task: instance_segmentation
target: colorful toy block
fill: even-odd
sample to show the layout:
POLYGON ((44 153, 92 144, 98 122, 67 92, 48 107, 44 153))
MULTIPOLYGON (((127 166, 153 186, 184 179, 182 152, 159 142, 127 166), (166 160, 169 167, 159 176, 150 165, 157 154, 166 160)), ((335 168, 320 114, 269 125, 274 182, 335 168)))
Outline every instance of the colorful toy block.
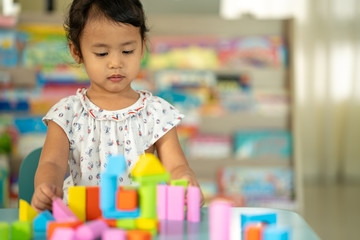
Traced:
POLYGON ((146 218, 156 218, 156 185, 151 183, 149 184, 142 184, 139 188, 140 204, 141 214, 140 212, 141 217, 146 218))
POLYGON ((185 192, 188 186, 188 181, 184 179, 174 179, 176 180, 171 180, 170 185, 175 186, 182 186, 185 188, 185 192))
POLYGON ((138 208, 134 210, 130 211, 126 211, 122 210, 122 211, 116 209, 116 201, 117 181, 117 177, 123 174, 126 169, 126 165, 125 160, 123 156, 111 156, 108 160, 108 165, 105 172, 101 175, 100 190, 100 207, 102 211, 102 214, 104 218, 112 219, 117 218, 135 218, 139 216, 140 212, 138 208))
POLYGON ((65 205, 61 198, 57 198, 53 200, 52 208, 53 212, 53 217, 54 217, 56 221, 79 221, 78 217, 70 210, 68 206, 65 205))
POLYGON ((84 186, 73 186, 68 188, 68 205, 71 210, 77 217, 80 221, 85 221, 86 219, 86 187, 84 186))
POLYGON ((136 229, 136 220, 134 218, 131 218, 127 219, 121 219, 117 220, 117 224, 116 227, 128 230, 132 230, 136 229))
POLYGON ((47 223, 50 221, 55 221, 55 220, 52 214, 47 210, 40 213, 34 218, 33 222, 33 226, 34 232, 45 232, 46 230, 47 223))
POLYGON ((140 156, 137 163, 132 171, 132 176, 135 177, 147 176, 156 175, 160 175, 166 173, 165 169, 159 160, 155 155, 150 153, 147 153, 140 156))
POLYGON ((290 232, 291 232, 289 228, 280 226, 273 225, 270 225, 266 226, 263 232, 262 239, 265 240, 286 240, 290 239, 290 232))
POLYGON ((59 227, 58 229, 57 227, 52 235, 51 240, 76 240, 75 234, 75 230, 71 228, 65 227, 59 227))
POLYGON ((11 228, 11 239, 28 240, 32 239, 32 226, 31 221, 16 221, 12 223, 11 228))
POLYGON ((268 224, 276 224, 277 220, 277 216, 276 213, 265 213, 263 214, 241 214, 241 229, 244 229, 244 226, 249 223, 254 222, 260 222, 268 224))
POLYGON ((185 214, 184 210, 185 202, 185 191, 184 187, 180 186, 170 186, 168 187, 167 196, 167 215, 168 213, 167 219, 169 220, 180 221, 184 221, 185 214))
POLYGON ((83 222, 79 221, 60 222, 54 221, 56 222, 49 221, 47 227, 47 239, 51 239, 53 234, 57 228, 70 228, 74 229, 79 226, 83 224, 83 222))
POLYGON ((167 218, 167 193, 168 185, 162 184, 161 185, 157 185, 156 190, 156 202, 157 216, 159 220, 166 220, 167 218))
POLYGON ((116 203, 117 209, 122 210, 135 210, 138 206, 138 195, 137 190, 133 189, 119 189, 117 193, 117 199, 116 203))
POLYGON ((127 231, 127 240, 151 240, 152 238, 151 233, 147 231, 141 230, 131 230, 127 231))
POLYGON ((145 230, 146 230, 150 231, 152 235, 158 234, 157 233, 157 229, 158 223, 157 219, 147 218, 142 218, 140 217, 135 220, 136 225, 136 229, 145 230))
POLYGON ((199 187, 191 186, 190 185, 187 189, 187 220, 190 222, 200 222, 200 211, 201 207, 200 203, 201 192, 199 187))
POLYGON ((9 223, 5 222, 0 222, 0 239, 7 239, 5 240, 9 239, 9 230, 10 228, 9 223))
POLYGON ((19 202, 19 221, 31 221, 36 217, 38 213, 33 209, 29 203, 22 199, 20 199, 19 202))
POLYGON ((243 239, 246 240, 262 240, 263 231, 265 226, 263 223, 249 223, 245 225, 245 229, 243 233, 243 239))
POLYGON ((108 227, 107 223, 102 220, 94 220, 80 226, 76 229, 75 235, 77 240, 94 240, 100 237, 103 231, 107 230, 110 227, 108 227))
POLYGON ((209 222, 210 240, 216 240, 220 239, 225 240, 229 240, 230 238, 230 229, 231 209, 231 205, 229 202, 221 200, 215 200, 209 204, 209 222))
POLYGON ((93 220, 97 219, 102 216, 102 213, 100 208, 100 204, 99 198, 100 194, 100 190, 99 186, 87 186, 86 189, 86 219, 90 221, 93 220))
POLYGON ((120 229, 108 229, 103 232, 102 235, 101 239, 104 240, 126 240, 126 232, 124 230, 120 229))

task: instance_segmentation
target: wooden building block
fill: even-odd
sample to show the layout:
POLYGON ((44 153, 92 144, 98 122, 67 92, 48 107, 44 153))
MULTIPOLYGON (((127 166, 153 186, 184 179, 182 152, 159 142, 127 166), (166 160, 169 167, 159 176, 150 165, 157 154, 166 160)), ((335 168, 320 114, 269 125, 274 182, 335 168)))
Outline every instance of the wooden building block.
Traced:
POLYGON ((90 186, 86 187, 86 219, 89 221, 97 219, 101 217, 102 215, 102 213, 100 207, 100 201, 99 197, 100 195, 100 191, 99 186, 90 186))
POLYGON ((137 190, 121 189, 119 189, 117 193, 117 209, 122 210, 133 210, 137 208, 138 206, 138 195, 137 190))
POLYGON ((49 221, 47 227, 47 239, 51 239, 52 236, 55 230, 55 229, 60 228, 70 228, 74 229, 79 226, 83 224, 81 221, 77 221, 61 222, 57 222, 49 221))
POLYGON ((29 203, 22 199, 20 199, 19 202, 19 221, 31 221, 36 217, 38 213, 33 209, 29 203))
POLYGON ((80 221, 85 221, 86 219, 86 187, 84 186, 70 186, 68 190, 68 194, 69 198, 68 199, 68 203, 69 207, 73 213, 77 216, 80 221))

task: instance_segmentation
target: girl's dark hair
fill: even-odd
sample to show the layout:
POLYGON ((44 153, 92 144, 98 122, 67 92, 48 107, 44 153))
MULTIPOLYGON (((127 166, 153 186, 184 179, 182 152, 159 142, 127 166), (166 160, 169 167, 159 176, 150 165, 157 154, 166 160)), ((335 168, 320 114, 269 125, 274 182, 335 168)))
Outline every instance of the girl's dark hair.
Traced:
POLYGON ((145 15, 140 0, 110 0, 106 1, 102 0, 74 0, 71 5, 69 12, 64 24, 64 27, 68 41, 72 41, 75 46, 78 50, 81 58, 82 56, 80 46, 80 38, 89 17, 98 17, 103 16, 118 23, 130 24, 136 27, 139 27, 142 40, 144 40, 148 31, 146 24, 145 15))

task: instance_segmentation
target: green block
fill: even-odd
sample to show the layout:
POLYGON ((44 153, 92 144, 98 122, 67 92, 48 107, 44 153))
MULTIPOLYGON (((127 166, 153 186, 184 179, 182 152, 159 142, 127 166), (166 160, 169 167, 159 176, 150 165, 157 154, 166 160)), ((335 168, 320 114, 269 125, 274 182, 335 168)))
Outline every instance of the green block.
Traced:
POLYGON ((177 186, 183 186, 185 188, 185 192, 186 190, 188 185, 188 181, 183 179, 175 179, 177 180, 172 180, 170 184, 170 185, 177 186))
POLYGON ((117 222, 117 228, 119 228, 127 230, 131 230, 136 229, 136 223, 135 219, 118 219, 117 222))
POLYGON ((5 240, 9 239, 9 223, 5 222, 0 222, 0 239, 7 239, 5 240))
POLYGON ((11 239, 14 240, 28 240, 32 239, 32 225, 30 221, 16 221, 12 223, 11 230, 11 239))
POLYGON ((154 184, 144 184, 139 187, 139 193, 140 213, 142 218, 155 218, 157 217, 156 206, 156 185, 154 184))
POLYGON ((170 177, 170 174, 168 173, 163 173, 165 174, 153 175, 148 176, 134 177, 134 176, 132 177, 134 181, 140 183, 141 185, 146 184, 157 184, 162 182, 166 182, 169 181, 170 177))

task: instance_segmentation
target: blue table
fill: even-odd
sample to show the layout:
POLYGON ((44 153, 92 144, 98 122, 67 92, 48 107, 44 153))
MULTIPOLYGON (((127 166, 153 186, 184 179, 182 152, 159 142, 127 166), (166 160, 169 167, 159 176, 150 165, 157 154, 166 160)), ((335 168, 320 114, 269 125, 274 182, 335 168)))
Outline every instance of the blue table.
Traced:
MULTIPOLYGON (((239 240, 241 235, 240 214, 277 213, 277 225, 291 228, 291 240, 318 240, 320 239, 309 226, 300 215, 294 212, 283 210, 264 208, 232 208, 231 235, 231 240, 239 240)), ((172 230, 164 235, 159 235, 157 239, 162 240, 180 240, 187 239, 192 240, 205 239, 209 239, 208 228, 208 208, 202 208, 201 213, 201 221, 199 224, 189 223, 187 221, 181 222, 174 222, 166 221, 167 228, 172 230)), ((0 209, 0 221, 4 221, 10 223, 18 219, 18 209, 0 209)))

